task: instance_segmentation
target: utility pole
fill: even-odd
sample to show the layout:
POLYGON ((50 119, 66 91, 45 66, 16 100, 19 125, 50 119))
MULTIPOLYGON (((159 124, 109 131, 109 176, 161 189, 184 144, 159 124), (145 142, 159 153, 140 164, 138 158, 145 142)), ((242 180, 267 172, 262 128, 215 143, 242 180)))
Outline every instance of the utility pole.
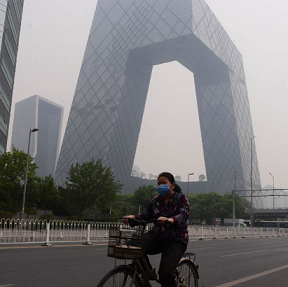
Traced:
POLYGON ((253 203, 252 199, 253 181, 253 155, 252 150, 253 152, 252 143, 253 145, 253 140, 255 137, 254 135, 251 139, 251 199, 250 197, 251 201, 251 207, 250 220, 250 224, 252 228, 254 224, 253 223, 253 203))
POLYGON ((269 173, 273 179, 273 211, 275 207, 274 202, 275 195, 274 194, 274 176, 270 173, 269 173))
MULTIPOLYGON (((31 133, 36 132, 40 129, 37 128, 33 128, 35 129, 30 129, 29 133, 28 146, 27 154, 26 167, 25 172, 24 187, 23 196, 22 209, 20 222, 22 223, 22 219, 24 218, 25 202, 26 193, 27 183, 28 170, 29 158, 30 145, 31 133)), ((21 229, 23 228, 21 227, 20 227, 21 229)))
POLYGON ((188 173, 188 180, 187 193, 187 199, 189 195, 189 177, 190 175, 194 175, 194 173, 188 173))
POLYGON ((237 166, 235 166, 234 173, 234 190, 232 192, 233 209, 233 228, 235 228, 235 212, 236 214, 235 209, 235 200, 236 184, 237 170, 237 166))

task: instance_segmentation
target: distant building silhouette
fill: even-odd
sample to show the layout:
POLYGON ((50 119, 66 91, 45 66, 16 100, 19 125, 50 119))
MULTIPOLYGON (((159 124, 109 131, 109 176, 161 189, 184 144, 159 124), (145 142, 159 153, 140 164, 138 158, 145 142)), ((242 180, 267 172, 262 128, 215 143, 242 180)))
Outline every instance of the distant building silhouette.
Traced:
POLYGON ((24 0, 19 0, 15 1, 11 0, 2 0, 0 3, 0 155, 6 151, 8 133, 9 127, 12 98, 16 65, 21 23, 24 0))
POLYGON ((50 174, 54 176, 57 161, 59 152, 63 113, 63 107, 52 102, 37 95, 30 97, 15 104, 15 109, 11 144, 20 150, 27 152, 29 132, 30 128, 39 128, 39 132, 31 134, 31 138, 30 155, 35 158, 35 162, 39 168, 36 171, 39 176, 44 178, 45 176, 50 174))
POLYGON ((252 175, 253 189, 261 187, 255 144, 253 140, 253 130, 244 71, 242 56, 204 0, 145 0, 141 1, 131 0, 99 0, 97 6, 80 73, 58 162, 55 178, 58 185, 64 185, 71 164, 84 162, 96 158, 101 158, 106 166, 111 167, 117 179, 124 184, 123 191, 132 193, 136 187, 148 181, 131 175, 140 130, 153 66, 173 61, 177 61, 194 74, 207 180, 191 184, 191 188, 201 185, 201 191, 214 191, 220 193, 231 192, 234 187, 234 167, 237 166, 237 189, 249 189, 252 175), (251 166, 251 150, 253 150, 251 166))

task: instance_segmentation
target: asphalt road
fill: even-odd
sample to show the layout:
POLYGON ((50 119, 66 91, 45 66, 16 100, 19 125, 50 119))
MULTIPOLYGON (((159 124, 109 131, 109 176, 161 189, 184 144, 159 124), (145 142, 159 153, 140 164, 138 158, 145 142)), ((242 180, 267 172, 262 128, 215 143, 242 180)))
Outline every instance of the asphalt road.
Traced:
MULTIPOLYGON (((0 245, 0 286, 35 287, 55 286, 68 287, 95 287, 101 278, 114 266, 115 260, 106 256, 106 243, 95 243, 91 247, 78 244, 61 244, 56 243, 51 247, 43 247, 39 245, 0 245)), ((288 238, 284 237, 216 240, 193 241, 189 243, 187 251, 197 253, 196 262, 199 266, 200 279, 199 286, 212 287, 228 287, 233 286, 244 287, 259 287, 288 286, 288 238)), ((153 256, 151 261, 154 267, 158 266, 159 256, 153 256)))

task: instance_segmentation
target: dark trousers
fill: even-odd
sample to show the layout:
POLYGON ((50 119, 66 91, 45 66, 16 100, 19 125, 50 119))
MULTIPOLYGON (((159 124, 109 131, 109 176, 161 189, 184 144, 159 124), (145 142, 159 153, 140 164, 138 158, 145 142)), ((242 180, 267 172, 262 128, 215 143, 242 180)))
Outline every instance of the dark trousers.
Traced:
MULTIPOLYGON (((161 253, 161 259, 159 268, 158 272, 160 281, 162 287, 176 287, 175 275, 176 268, 179 262, 187 247, 181 243, 162 240, 156 239, 152 237, 150 238, 146 251, 146 254, 151 255, 153 255, 161 253)), ((151 266, 147 255, 145 257, 146 261, 148 259, 147 263, 151 266)))

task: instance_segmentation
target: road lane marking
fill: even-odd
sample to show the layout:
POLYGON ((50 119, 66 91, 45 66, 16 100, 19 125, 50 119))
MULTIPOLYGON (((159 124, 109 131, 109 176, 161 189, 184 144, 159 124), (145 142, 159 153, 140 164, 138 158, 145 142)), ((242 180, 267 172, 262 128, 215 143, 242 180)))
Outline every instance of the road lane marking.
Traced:
MULTIPOLYGON (((36 245, 38 246, 14 246, 4 247, 0 247, 0 251, 2 249, 19 249, 36 248, 43 248, 43 246, 39 245, 41 246, 36 245)), ((52 245, 51 247, 57 248, 58 247, 87 247, 88 245, 78 244, 79 245, 73 244, 69 245, 69 244, 67 245, 52 245)), ((107 243, 94 243, 91 245, 89 245, 90 246, 107 246, 107 243)), ((2 287, 1 284, 0 287, 2 287)))
POLYGON ((234 256, 243 255, 255 253, 262 252, 269 250, 270 249, 263 249, 265 250, 251 251, 252 252, 239 253, 235 254, 225 255, 219 256, 222 257, 230 257, 234 256))
MULTIPOLYGON (((208 249, 212 249, 216 247, 204 247, 202 248, 191 248, 187 249, 188 251, 199 250, 208 249)), ((0 285, 0 287, 1 287, 1 286, 0 285)))
POLYGON ((0 287, 4 287, 17 286, 14 284, 10 284, 6 285, 0 285, 0 287))
POLYGON ((256 274, 236 280, 220 285, 214 287, 229 287, 237 285, 241 283, 243 283, 251 280, 254 279, 279 271, 283 270, 287 268, 288 268, 288 265, 287 265, 280 267, 269 270, 256 274))

